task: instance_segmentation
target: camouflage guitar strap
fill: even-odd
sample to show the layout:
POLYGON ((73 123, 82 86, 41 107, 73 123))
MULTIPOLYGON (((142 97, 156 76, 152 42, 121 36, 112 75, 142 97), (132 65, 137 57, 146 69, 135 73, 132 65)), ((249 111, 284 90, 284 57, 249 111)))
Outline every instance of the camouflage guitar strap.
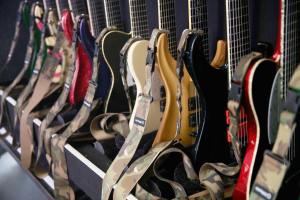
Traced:
POLYGON ((26 20, 24 17, 26 16, 22 13, 29 9, 29 5, 30 6, 28 1, 21 1, 18 8, 17 15, 17 20, 15 26, 15 32, 10 48, 8 56, 4 65, 0 70, 0 74, 7 68, 15 52, 17 43, 18 42, 21 31, 21 29, 23 26, 24 24, 26 27, 26 20))
MULTIPOLYGON (((70 49, 70 44, 68 45, 67 50, 69 52, 69 56, 71 56, 71 58, 66 60, 66 61, 68 66, 67 73, 63 89, 60 95, 57 100, 51 108, 48 113, 42 121, 40 127, 40 133, 38 139, 38 147, 36 161, 35 165, 36 167, 40 157, 43 149, 43 145, 45 144, 45 148, 47 149, 49 142, 44 143, 45 140, 47 141, 51 138, 49 137, 61 128, 48 128, 51 124, 57 115, 61 112, 65 105, 66 104, 70 89, 70 86, 74 75, 76 58, 75 59, 76 46, 78 39, 78 35, 77 31, 79 24, 80 23, 74 23, 73 26, 73 32, 71 48, 70 49), (47 135, 46 140, 45 138, 46 134, 47 135), (72 60, 70 61, 67 62, 67 60, 72 60)), ((50 156, 51 155, 50 150, 48 152, 50 156)))
POLYGON ((156 47, 156 43, 157 37, 165 31, 154 29, 151 39, 149 43, 148 53, 146 63, 146 83, 143 89, 143 93, 139 95, 137 100, 138 104, 138 108, 135 116, 134 117, 134 124, 130 132, 118 154, 107 171, 105 176, 103 180, 101 198, 103 200, 108 200, 113 187, 117 182, 121 175, 123 171, 127 166, 133 157, 144 134, 147 120, 149 111, 150 104, 152 100, 152 93, 151 89, 153 74, 155 66, 156 47))
POLYGON ((237 139, 237 135, 239 130, 239 125, 240 107, 242 99, 243 91, 243 84, 245 75, 251 63, 256 60, 262 58, 262 54, 256 52, 252 52, 241 59, 239 63, 235 73, 232 79, 232 85, 231 89, 229 93, 228 108, 229 112, 230 122, 228 133, 230 134, 231 142, 235 158, 237 165, 229 166, 222 163, 206 163, 200 168, 199 177, 201 183, 209 192, 212 199, 224 199, 224 191, 226 186, 231 187, 234 183, 233 177, 238 174, 241 166, 241 160, 240 145, 237 139))
POLYGON ((58 84, 52 84, 52 79, 57 67, 61 61, 61 51, 62 47, 67 46, 67 41, 62 30, 60 26, 57 36, 55 46, 52 52, 52 55, 47 57, 45 61, 45 65, 43 70, 40 74, 33 92, 31 97, 28 103, 22 113, 20 121, 20 137, 22 154, 21 155, 21 162, 23 166, 28 169, 31 165, 31 160, 33 149, 33 137, 31 129, 27 123, 28 117, 31 112, 41 101, 45 96, 50 91, 58 87, 58 84))
POLYGON ((34 47, 33 47, 35 40, 35 31, 37 24, 36 26, 35 18, 40 17, 35 15, 36 12, 44 12, 41 10, 43 10, 42 6, 37 2, 32 5, 31 10, 30 30, 30 34, 29 43, 28 42, 25 58, 24 65, 23 67, 17 76, 14 80, 3 92, 0 103, 0 124, 2 121, 4 110, 4 106, 6 99, 6 98, 9 94, 22 79, 29 68, 31 64, 33 59, 34 47), (39 10, 41 11, 36 11, 39 10))
POLYGON ((64 151, 64 147, 68 139, 80 128, 85 124, 94 105, 98 103, 99 99, 94 100, 95 92, 97 87, 97 83, 99 66, 99 54, 101 47, 101 41, 107 29, 96 39, 94 52, 93 65, 92 76, 90 80, 87 92, 82 106, 76 116, 62 134, 53 135, 51 142, 52 171, 54 180, 55 188, 54 194, 56 199, 67 200, 71 200, 75 199, 74 192, 69 183, 68 178, 67 165, 64 151))
MULTIPOLYGON (((179 152, 171 147, 175 141, 167 141, 159 144, 155 146, 145 155, 135 161, 131 165, 125 173, 118 182, 115 189, 114 194, 114 199, 125 199, 130 193, 132 189, 136 186, 138 182, 150 167, 154 163, 162 156, 171 152, 179 152)), ((183 60, 182 62, 183 55, 182 53, 186 43, 186 39, 191 32, 188 30, 183 32, 178 48, 177 71, 179 78, 183 76, 182 72, 183 70, 183 60)), ((166 182, 171 185, 174 191, 176 198, 187 198, 187 195, 181 185, 173 181, 165 179, 161 177, 156 173, 156 177, 162 181, 166 182)), ((141 187, 138 185, 137 195, 143 198, 149 199, 153 198, 156 199, 160 199, 147 192, 141 187)), ((192 179, 198 179, 198 178, 191 164, 190 164, 188 168, 188 173, 192 179)), ((181 90, 181 86, 178 87, 177 101, 180 111, 181 105, 180 100, 181 90)), ((177 122, 177 134, 180 129, 180 116, 177 122)), ((187 161, 187 165, 192 162, 188 162, 187 157, 183 155, 183 160, 187 161)), ((202 197, 203 198, 208 196, 207 193, 201 193, 202 197)))
POLYGON ((43 23, 44 24, 42 32, 42 37, 41 45, 35 67, 28 83, 19 96, 16 104, 14 107, 15 112, 14 118, 14 122, 13 120, 14 126, 12 127, 16 127, 17 122, 18 118, 20 118, 23 105, 31 93, 38 78, 39 73, 42 67, 45 57, 47 49, 51 50, 50 49, 54 47, 55 41, 55 36, 58 32, 50 32, 46 33, 47 27, 48 24, 49 28, 50 31, 50 26, 57 26, 58 21, 53 10, 51 11, 47 10, 44 16, 43 23), (51 22, 47 23, 47 22, 50 18, 51 22))
MULTIPOLYGON (((76 31, 79 25, 78 23, 75 23, 73 34, 72 50, 72 54, 73 58, 72 57, 73 64, 70 65, 66 78, 63 90, 61 94, 58 99, 52 107, 47 115, 42 122, 40 128, 40 133, 38 141, 38 150, 36 162, 35 166, 36 165, 40 158, 43 146, 45 143, 45 148, 48 155, 51 155, 50 150, 50 148, 48 144, 50 144, 51 135, 55 134, 59 130, 63 128, 65 126, 53 127, 48 128, 51 124, 55 118, 62 110, 66 104, 67 99, 70 91, 70 87, 73 77, 75 69, 75 64, 76 60, 74 52, 75 52, 77 40, 78 38, 78 34, 76 31)), ((112 28, 106 28, 100 33, 99 38, 103 38, 104 35, 111 30, 117 29, 114 27, 110 27, 112 28)), ((99 62, 97 57, 96 63, 100 63, 99 62)), ((65 125, 66 126, 69 124, 65 125)))
POLYGON ((297 124, 296 117, 299 111, 300 105, 300 66, 298 66, 289 84, 289 89, 287 95, 287 99, 282 112, 280 116, 280 122, 275 143, 273 147, 272 151, 266 151, 264 156, 263 161, 256 178, 251 191, 250 195, 250 199, 255 200, 266 200, 264 199, 272 200, 276 199, 279 190, 286 173, 289 167, 289 162, 287 158, 288 151, 292 140, 295 128, 297 124))
POLYGON ((129 92, 129 88, 127 78, 127 55, 129 48, 134 42, 142 40, 142 38, 140 37, 133 37, 129 39, 123 47, 120 52, 120 72, 124 88, 128 102, 129 110, 130 113, 132 113, 133 107, 132 109, 131 98, 129 92))

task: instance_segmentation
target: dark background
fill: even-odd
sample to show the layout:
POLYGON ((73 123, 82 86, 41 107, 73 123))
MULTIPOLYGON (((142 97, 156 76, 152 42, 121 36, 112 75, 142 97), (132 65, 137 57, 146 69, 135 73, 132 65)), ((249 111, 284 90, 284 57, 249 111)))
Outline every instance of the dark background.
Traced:
MULTIPOLYGON (((256 43, 258 41, 264 41, 275 45, 277 30, 278 1, 272 0, 249 0, 249 8, 250 22, 251 38, 252 48, 256 43)), ((20 0, 0 0, 0 68, 3 66, 7 56, 11 41, 13 36, 16 17, 16 13, 20 0)), ((215 45, 217 40, 225 37, 225 0, 208 0, 209 36, 211 56, 215 50, 215 45)), ((183 29, 188 28, 188 19, 187 4, 188 0, 175 0, 176 6, 177 36, 179 38, 183 29)), ((22 66, 25 51, 22 47, 18 47, 18 52, 10 66, 0 77, 0 83, 2 83, 13 79, 22 66)), ((158 26, 157 15, 157 0, 147 0, 149 17, 149 23, 151 30, 158 26)), ((125 28, 128 32, 130 28, 128 9, 128 0, 121 0, 122 12, 125 28)), ((26 42, 26 34, 22 36, 22 41, 26 42)))

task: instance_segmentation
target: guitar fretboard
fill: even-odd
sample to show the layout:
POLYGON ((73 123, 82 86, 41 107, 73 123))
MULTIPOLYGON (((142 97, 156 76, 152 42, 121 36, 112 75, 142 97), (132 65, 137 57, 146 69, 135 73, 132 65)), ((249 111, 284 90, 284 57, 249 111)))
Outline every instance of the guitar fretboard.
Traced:
POLYGON ((132 35, 135 36, 140 36, 147 39, 149 38, 149 30, 148 21, 147 10, 146 1, 144 0, 129 0, 130 14, 130 18, 132 35))
POLYGON ((72 14, 75 21, 75 17, 79 15, 83 14, 87 15, 88 14, 87 10, 87 6, 85 1, 83 0, 68 0, 69 2, 69 6, 72 12, 72 14))
POLYGON ((56 6, 55 4, 55 0, 43 0, 44 9, 47 10, 50 8, 55 8, 56 6))
POLYGON ((64 9, 69 9, 68 0, 56 0, 56 6, 59 17, 60 18, 61 18, 62 12, 64 9))
POLYGON ((106 17, 106 23, 107 27, 116 26, 119 30, 123 30, 123 26, 121 17, 120 4, 120 0, 104 0, 105 13, 106 17))
POLYGON ((228 57, 228 67, 229 85, 231 82, 231 78, 233 75, 240 59, 247 54, 250 53, 250 38, 248 12, 248 0, 226 0, 226 11, 227 31, 227 35, 228 57))
POLYGON ((206 58, 208 59, 209 55, 208 32, 208 26, 207 7, 207 0, 189 0, 189 27, 190 29, 194 29, 203 30, 203 52, 206 58))
POLYGON ((106 27, 105 14, 104 10, 104 6, 103 1, 99 0, 87 0, 89 14, 89 18, 91 23, 91 28, 92 34, 94 37, 98 37, 102 29, 106 27))
POLYGON ((159 22, 159 27, 160 29, 164 29, 170 31, 169 38, 169 49, 173 57, 176 58, 177 52, 177 47, 176 28, 175 9, 175 4, 174 0, 158 0, 158 4, 159 22))
POLYGON ((300 0, 283 0, 282 3, 282 11, 283 15, 281 23, 281 29, 282 27, 281 34, 282 38, 281 43, 281 49, 282 55, 281 59, 280 64, 283 69, 282 76, 282 99, 286 99, 287 92, 288 86, 289 81, 293 74, 293 73, 300 61, 300 40, 299 42, 300 36, 300 0))

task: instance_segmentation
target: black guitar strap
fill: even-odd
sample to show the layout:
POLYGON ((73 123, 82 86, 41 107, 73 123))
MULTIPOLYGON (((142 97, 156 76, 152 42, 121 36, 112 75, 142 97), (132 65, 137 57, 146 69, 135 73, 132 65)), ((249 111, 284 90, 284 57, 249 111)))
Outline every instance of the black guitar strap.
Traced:
POLYGON ((280 116, 280 122, 275 143, 273 147, 272 151, 265 151, 265 153, 262 164, 260 168, 255 181, 251 190, 250 199, 263 200, 267 199, 270 200, 275 200, 283 180, 288 169, 290 164, 286 156, 287 156, 289 149, 295 130, 296 125, 298 125, 296 121, 296 117, 299 111, 300 105, 300 66, 298 66, 293 75, 289 84, 289 89, 287 95, 287 99, 284 106, 283 110, 280 116))

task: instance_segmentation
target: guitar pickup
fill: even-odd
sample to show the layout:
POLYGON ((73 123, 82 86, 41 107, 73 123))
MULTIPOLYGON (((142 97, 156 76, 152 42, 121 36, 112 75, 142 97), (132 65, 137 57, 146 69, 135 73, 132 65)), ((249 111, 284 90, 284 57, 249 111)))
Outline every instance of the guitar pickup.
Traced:
POLYGON ((162 98, 166 97, 166 92, 164 87, 162 86, 160 89, 160 97, 162 98))
POLYGON ((191 97, 190 99, 189 97, 188 103, 188 107, 189 111, 195 110, 197 106, 196 105, 196 97, 191 97))
POLYGON ((162 99, 164 100, 160 100, 160 112, 164 112, 166 104, 166 99, 162 99))
POLYGON ((189 119, 189 126, 194 128, 195 127, 197 126, 197 113, 192 113, 194 114, 190 114, 189 119))

